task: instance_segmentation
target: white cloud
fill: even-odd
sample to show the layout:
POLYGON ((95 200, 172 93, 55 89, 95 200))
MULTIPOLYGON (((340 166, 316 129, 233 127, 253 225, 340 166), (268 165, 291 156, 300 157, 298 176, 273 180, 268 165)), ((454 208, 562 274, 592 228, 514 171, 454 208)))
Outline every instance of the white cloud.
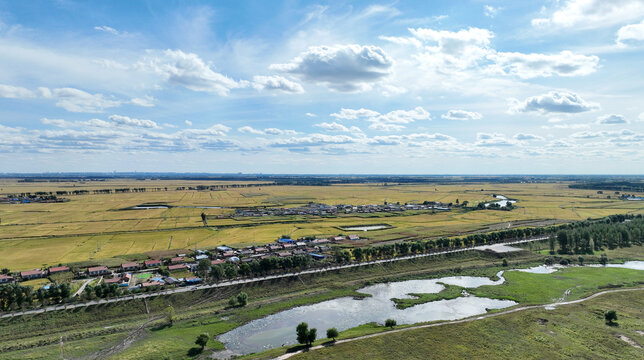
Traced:
POLYGON ((371 110, 362 108, 360 109, 348 109, 342 108, 340 112, 336 113, 332 113, 330 116, 334 117, 341 120, 352 120, 360 118, 370 117, 374 117, 380 115, 378 112, 371 110))
POLYGON ((495 7, 488 5, 484 5, 484 15, 491 18, 494 18, 498 13, 501 8, 495 7))
POLYGON ((311 117, 317 117, 317 115, 313 113, 308 112, 304 114, 306 115, 304 116, 311 117))
POLYGON ((627 25, 620 28, 617 33, 617 42, 622 43, 630 41, 644 41, 644 21, 640 22, 641 23, 627 25))
POLYGON ((130 103, 138 106, 145 107, 155 107, 154 103, 155 99, 150 96, 146 96, 142 98, 131 98, 130 103))
POLYGON ((138 127, 145 128, 158 128, 157 123, 151 120, 143 120, 139 119, 131 118, 127 116, 117 115, 112 115, 108 117, 108 118, 117 125, 120 126, 138 127))
POLYGON ((319 127, 325 130, 330 131, 348 132, 350 130, 345 126, 336 122, 329 123, 325 122, 322 123, 314 124, 313 126, 319 127))
POLYGON ((477 133, 477 140, 475 144, 476 146, 485 147, 501 147, 514 146, 515 144, 511 141, 506 138, 505 135, 497 133, 477 133))
POLYGON ((531 134, 517 133, 519 134, 515 134, 513 138, 516 140, 521 141, 543 140, 544 140, 543 137, 536 135, 531 134))
POLYGON ((237 129, 239 132, 243 133, 261 135, 295 135, 299 133, 293 130, 287 130, 275 128, 267 128, 263 130, 256 129, 250 126, 244 126, 237 129))
POLYGON ((311 134, 303 137, 293 137, 291 138, 275 140, 269 145, 273 147, 297 147, 320 146, 328 144, 349 144, 358 142, 358 139, 345 135, 311 134))
POLYGON ((528 79, 538 77, 549 77, 553 75, 564 76, 582 76, 595 72, 598 66, 599 58, 596 56, 587 56, 579 54, 575 54, 570 51, 563 51, 557 54, 542 54, 536 53, 526 54, 515 52, 499 52, 489 56, 496 63, 490 68, 501 73, 517 76, 523 79, 528 79))
POLYGON ((296 135, 297 133, 296 131, 287 129, 270 128, 266 128, 265 130, 264 128, 264 133, 268 135, 296 135))
POLYGON ((44 95, 50 96, 57 99, 56 106, 61 107, 70 112, 79 112, 98 113, 108 108, 121 106, 122 101, 105 98, 101 93, 91 94, 79 89, 71 88, 57 88, 50 91, 43 88, 39 88, 40 92, 44 95))
POLYGON ((608 114, 610 115, 599 116, 597 120, 597 124, 609 125, 622 124, 627 124, 628 122, 624 116, 616 114, 608 114))
POLYGON ((522 101, 515 99, 511 99, 510 113, 524 112, 557 113, 576 113, 599 109, 599 104, 585 101, 578 95, 568 91, 552 91, 546 94, 530 97, 522 101))
POLYGON ((644 112, 643 112, 639 114, 638 118, 640 121, 644 121, 644 112))
POLYGON ((191 126, 193 125, 192 121, 188 120, 185 120, 184 122, 187 126, 191 126))
POLYGON ((56 119, 42 118, 40 122, 46 125, 52 125, 58 127, 65 128, 69 127, 74 126, 74 124, 66 120, 62 119, 56 119))
POLYGON ((369 129, 386 132, 400 131, 406 128, 402 125, 384 123, 380 122, 375 122, 369 125, 369 129))
POLYGON ((361 119, 370 122, 369 128, 374 130, 383 131, 399 131, 405 128, 404 124, 408 124, 418 120, 431 120, 431 114, 420 106, 410 110, 397 110, 391 111, 385 114, 380 114, 379 112, 363 108, 359 109, 348 109, 342 108, 340 112, 331 114, 332 117, 343 120, 350 120, 361 119))
POLYGON ((136 67, 143 70, 151 71, 162 76, 165 81, 172 85, 181 86, 194 91, 203 92, 211 92, 223 96, 227 95, 231 89, 244 87, 248 84, 243 81, 238 82, 220 73, 216 72, 196 54, 192 53, 185 53, 180 50, 166 50, 159 54, 152 52, 142 60, 136 64, 136 67))
POLYGON ((638 20, 644 15, 644 2, 640 0, 569 0, 562 2, 555 2, 558 6, 548 17, 540 18, 536 18, 532 20, 532 25, 536 27, 548 27, 546 28, 561 27, 583 29, 597 28, 611 26, 616 24, 638 20))
POLYGON ((0 84, 0 98, 13 98, 17 99, 32 98, 36 95, 31 91, 25 88, 8 85, 0 84))
POLYGON ((111 27, 107 26, 95 26, 94 29, 95 30, 110 33, 114 35, 119 35, 119 31, 111 27))
POLYGON ((425 46, 425 52, 415 55, 416 59, 422 63, 425 67, 435 68, 441 71, 449 71, 449 69, 465 69, 475 65, 493 51, 490 48, 490 42, 494 35, 490 30, 477 28, 462 29, 456 32, 441 30, 435 30, 427 28, 408 29, 417 39, 434 46, 425 46))
POLYGON ((482 118, 482 114, 481 114, 477 112, 472 112, 464 110, 449 110, 447 113, 442 115, 441 118, 449 120, 478 120, 482 118))
POLYGON ((311 47, 287 64, 271 64, 270 69, 298 76, 305 81, 320 84, 324 84, 333 90, 345 92, 353 92, 370 89, 372 84, 379 81, 389 74, 393 61, 380 47, 369 45, 362 45, 351 44, 347 45, 321 46, 311 47))
POLYGON ((304 91, 303 87, 298 83, 287 79, 281 76, 253 76, 253 87, 259 90, 275 90, 280 91, 286 93, 303 93, 304 91))

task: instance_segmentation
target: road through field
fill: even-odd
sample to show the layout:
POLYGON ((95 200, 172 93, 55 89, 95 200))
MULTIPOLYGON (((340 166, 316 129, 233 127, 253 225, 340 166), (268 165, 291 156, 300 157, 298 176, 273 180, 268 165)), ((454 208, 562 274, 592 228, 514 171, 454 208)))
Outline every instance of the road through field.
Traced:
MULTIPOLYGON (((80 307, 118 302, 139 299, 143 299, 156 296, 173 294, 206 289, 219 288, 268 280, 299 276, 301 275, 321 273, 325 272, 371 265, 387 263, 412 259, 478 250, 486 250, 490 245, 479 246, 429 253, 411 255, 389 259, 384 259, 358 263, 333 266, 283 274, 273 275, 220 282, 214 284, 190 286, 170 289, 152 293, 139 294, 110 299, 94 300, 82 303, 57 305, 31 310, 20 311, 2 314, 0 318, 6 318, 25 315, 36 314, 53 311, 72 309, 80 307)), ((511 245, 546 240, 547 236, 501 243, 493 245, 511 245)))
MULTIPOLYGON (((465 323, 517 312, 532 309, 553 307, 581 303, 605 294, 620 292, 637 291, 642 291, 644 288, 633 288, 629 289, 620 289, 608 290, 597 293, 584 298, 571 301, 550 303, 551 304, 535 305, 514 308, 507 310, 479 316, 458 320, 415 326, 399 329, 347 339, 342 340, 338 340, 332 345, 345 343, 359 340, 401 332, 425 328, 435 327, 453 324, 465 323)), ((305 351, 312 351, 324 348, 328 345, 318 345, 310 348, 289 353, 279 356, 273 360, 283 360, 304 352, 305 351)))

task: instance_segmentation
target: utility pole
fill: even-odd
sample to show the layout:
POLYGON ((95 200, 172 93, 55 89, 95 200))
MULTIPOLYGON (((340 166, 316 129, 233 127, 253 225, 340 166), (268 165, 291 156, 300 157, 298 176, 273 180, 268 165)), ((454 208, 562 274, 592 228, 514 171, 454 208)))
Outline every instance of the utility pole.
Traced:
POLYGON ((169 247, 168 245, 168 250, 171 249, 172 239, 173 241, 173 236, 170 236, 169 247))

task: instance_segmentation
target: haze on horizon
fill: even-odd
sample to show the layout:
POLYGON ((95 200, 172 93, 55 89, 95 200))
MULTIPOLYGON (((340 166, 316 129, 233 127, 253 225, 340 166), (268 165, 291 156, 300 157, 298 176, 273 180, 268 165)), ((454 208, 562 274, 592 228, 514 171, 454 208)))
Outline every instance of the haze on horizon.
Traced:
POLYGON ((407 1, 403 2, 331 1, 251 1, 220 3, 203 1, 137 2, 63 1, 0 1, 0 172, 80 172, 127 171, 154 172, 358 174, 641 174, 644 167, 644 70, 644 0, 484 1, 407 1))

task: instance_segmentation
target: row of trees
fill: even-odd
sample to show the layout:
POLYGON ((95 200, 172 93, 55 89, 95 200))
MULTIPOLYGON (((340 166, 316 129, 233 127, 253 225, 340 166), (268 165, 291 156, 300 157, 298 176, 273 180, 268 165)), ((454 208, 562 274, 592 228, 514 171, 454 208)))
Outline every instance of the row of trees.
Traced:
MULTIPOLYGON (((298 343, 307 346, 311 346, 317 337, 317 328, 309 328, 308 323, 302 321, 296 328, 296 334, 298 343)), ((326 330, 326 337, 334 341, 339 335, 339 331, 334 327, 326 330)), ((397 325, 396 320, 392 319, 387 319, 384 326, 392 328, 397 325)))

